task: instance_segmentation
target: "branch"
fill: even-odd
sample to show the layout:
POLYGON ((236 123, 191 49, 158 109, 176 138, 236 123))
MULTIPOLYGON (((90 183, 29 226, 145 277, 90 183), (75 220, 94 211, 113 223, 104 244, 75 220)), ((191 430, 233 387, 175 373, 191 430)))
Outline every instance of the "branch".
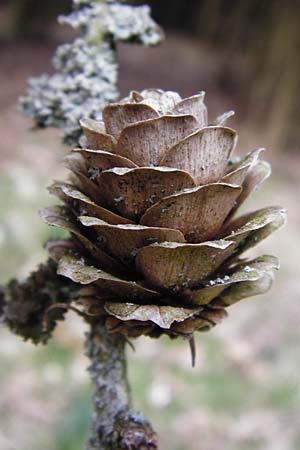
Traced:
POLYGON ((5 324, 16 334, 21 336, 25 340, 30 340, 36 343, 46 343, 51 336, 58 320, 62 320, 66 311, 63 309, 53 309, 47 314, 48 309, 58 302, 69 304, 78 290, 78 285, 56 274, 57 264, 50 259, 44 264, 39 265, 38 269, 30 274, 26 281, 20 282, 14 279, 9 282, 6 286, 0 287, 0 322, 5 324), (43 324, 46 315, 48 320, 48 324, 47 329, 44 329, 43 324))
POLYGON ((87 354, 92 361, 88 371, 96 387, 93 398, 94 406, 94 411, 90 437, 85 450, 158 450, 157 438, 149 422, 139 413, 132 410, 127 377, 125 349, 126 341, 122 335, 116 334, 109 334, 101 324, 94 324, 86 340, 86 346, 87 354))

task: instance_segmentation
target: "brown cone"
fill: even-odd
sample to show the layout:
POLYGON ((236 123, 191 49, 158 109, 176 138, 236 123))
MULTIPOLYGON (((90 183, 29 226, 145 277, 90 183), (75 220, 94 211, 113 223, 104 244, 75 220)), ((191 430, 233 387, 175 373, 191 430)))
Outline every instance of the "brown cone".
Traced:
POLYGON ((230 162, 237 140, 237 132, 223 125, 233 112, 224 113, 213 125, 208 125, 203 93, 182 100, 178 93, 151 89, 138 93, 134 92, 118 103, 104 108, 102 123, 87 119, 82 120, 85 148, 75 149, 67 158, 67 164, 72 173, 68 183, 54 183, 50 190, 63 201, 64 207, 48 208, 41 213, 46 223, 64 228, 72 234, 75 248, 52 244, 50 254, 58 263, 58 273, 85 287, 79 300, 87 315, 106 324, 107 330, 135 337, 144 334, 157 337, 164 333, 174 337, 181 335, 190 338, 196 330, 204 331, 219 323, 226 315, 225 308, 244 298, 265 292, 272 283, 274 269, 278 268, 276 257, 264 256, 246 262, 239 259, 243 252, 282 226, 285 220, 285 211, 278 207, 266 208, 236 219, 231 219, 238 208, 255 188, 271 173, 268 163, 258 160, 261 149, 253 151, 237 163, 230 162))

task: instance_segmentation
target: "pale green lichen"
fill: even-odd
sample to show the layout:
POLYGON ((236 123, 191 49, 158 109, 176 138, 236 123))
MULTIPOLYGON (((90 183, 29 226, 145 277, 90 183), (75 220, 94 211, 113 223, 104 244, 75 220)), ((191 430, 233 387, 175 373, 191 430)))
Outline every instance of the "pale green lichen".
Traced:
POLYGON ((79 121, 83 116, 101 119, 101 110, 108 103, 115 101, 119 95, 117 87, 118 69, 116 58, 116 43, 120 41, 140 43, 147 46, 159 44, 163 33, 151 18, 149 6, 142 6, 136 7, 123 4, 119 1, 73 0, 73 12, 67 16, 63 16, 58 19, 61 24, 67 24, 80 31, 81 36, 71 43, 59 46, 52 61, 57 72, 53 76, 43 75, 29 80, 27 95, 20 99, 20 107, 25 114, 33 118, 38 126, 45 127, 55 127, 63 129, 65 142, 71 145, 77 145, 81 132, 79 121))

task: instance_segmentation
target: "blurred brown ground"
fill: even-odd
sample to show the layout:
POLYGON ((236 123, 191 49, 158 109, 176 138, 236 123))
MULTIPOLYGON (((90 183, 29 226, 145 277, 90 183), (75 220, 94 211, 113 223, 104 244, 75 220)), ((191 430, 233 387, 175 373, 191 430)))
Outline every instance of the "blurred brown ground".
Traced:
MULTIPOLYGON (((130 373, 136 403, 149 415, 160 434, 161 449, 169 450, 300 450, 300 390, 299 367, 300 311, 299 304, 300 290, 298 254, 300 249, 300 210, 298 205, 300 190, 300 150, 294 146, 281 148, 282 132, 272 134, 262 121, 255 120, 255 90, 252 95, 251 112, 247 90, 252 64, 247 54, 233 51, 229 62, 223 50, 198 37, 171 31, 162 47, 144 50, 138 46, 120 45, 119 50, 121 93, 152 86, 176 90, 185 96, 200 90, 206 90, 210 119, 229 109, 235 109, 237 115, 230 124, 239 130, 240 140, 237 153, 242 154, 258 146, 268 147, 264 157, 273 163, 273 176, 245 206, 249 210, 272 204, 280 204, 289 210, 289 222, 286 228, 254 250, 255 254, 270 253, 280 256, 282 266, 270 293, 233 307, 227 320, 207 336, 197 336, 198 362, 196 369, 190 370, 188 350, 184 343, 143 339, 136 341, 136 355, 131 355, 130 373)), ((32 123, 16 110, 17 97, 25 92, 27 77, 52 72, 51 57, 58 42, 70 39, 69 31, 52 26, 49 39, 1 39, 0 44, 0 163, 1 167, 0 190, 0 248, 1 282, 12 276, 25 276, 45 256, 41 245, 51 231, 40 222, 35 210, 54 201, 45 192, 50 180, 65 175, 60 162, 67 149, 61 147, 58 130, 31 132, 32 123)), ((80 450, 89 419, 89 385, 84 370, 87 363, 82 354, 83 325, 71 314, 68 322, 60 326, 50 346, 37 350, 1 329, 0 336, 0 450, 80 450)), ((284 124, 279 109, 273 123, 280 121, 280 129, 290 129, 291 122, 284 124)), ((0 7, 1 24, 5 23, 4 12, 0 7)), ((295 123, 292 130, 299 129, 299 123, 295 123)))

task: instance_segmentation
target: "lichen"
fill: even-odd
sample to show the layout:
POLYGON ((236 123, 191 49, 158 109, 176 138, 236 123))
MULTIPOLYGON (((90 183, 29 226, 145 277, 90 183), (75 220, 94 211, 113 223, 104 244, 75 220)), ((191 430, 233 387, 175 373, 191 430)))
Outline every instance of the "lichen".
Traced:
POLYGON ((70 145, 76 145, 81 135, 79 121, 83 116, 101 120, 102 115, 101 110, 108 103, 115 101, 119 95, 117 87, 118 71, 118 65, 116 59, 116 43, 120 41, 127 42, 136 42, 147 46, 156 45, 161 41, 162 32, 151 18, 149 6, 130 6, 114 0, 73 0, 73 11, 68 15, 59 17, 59 23, 69 25, 80 32, 80 36, 71 43, 59 46, 52 61, 57 72, 52 76, 44 74, 38 77, 29 79, 27 95, 20 98, 20 108, 27 115, 35 120, 38 127, 56 127, 63 130, 65 142, 70 145))

